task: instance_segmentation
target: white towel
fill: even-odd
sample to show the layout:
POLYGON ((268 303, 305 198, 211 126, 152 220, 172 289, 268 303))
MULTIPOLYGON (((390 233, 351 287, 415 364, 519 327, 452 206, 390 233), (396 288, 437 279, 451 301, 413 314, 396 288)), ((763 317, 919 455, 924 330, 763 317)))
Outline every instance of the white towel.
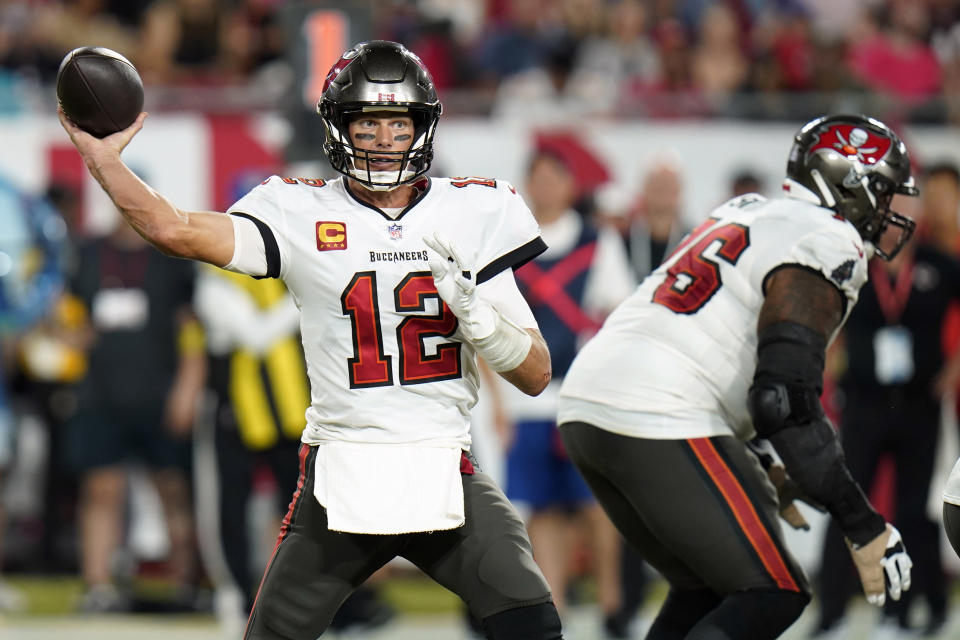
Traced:
POLYGON ((319 445, 316 458, 314 496, 327 510, 328 528, 337 531, 366 534, 396 534, 454 529, 464 524, 464 502, 460 466, 461 450, 456 447, 448 447, 332 442, 319 445))

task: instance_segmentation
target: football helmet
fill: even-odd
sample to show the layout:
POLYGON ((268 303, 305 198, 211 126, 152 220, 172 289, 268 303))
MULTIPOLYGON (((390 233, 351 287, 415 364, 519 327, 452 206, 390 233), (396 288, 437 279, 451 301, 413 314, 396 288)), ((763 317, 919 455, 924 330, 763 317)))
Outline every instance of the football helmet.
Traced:
POLYGON ((796 135, 788 160, 785 189, 792 191, 795 186, 802 186, 819 201, 820 205, 834 211, 854 225, 863 239, 873 247, 875 254, 887 260, 892 259, 909 239, 916 227, 913 220, 889 209, 894 193, 914 196, 918 194, 911 172, 910 159, 905 145, 891 129, 876 119, 859 115, 835 115, 817 118, 803 126, 796 135), (891 227, 898 232, 895 236, 884 237, 891 227))
POLYGON ((328 72, 317 108, 325 128, 326 138, 324 149, 333 168, 340 173, 356 180, 372 190, 390 190, 417 180, 429 170, 433 156, 433 137, 442 110, 431 76, 418 57, 400 44, 388 41, 362 42, 343 54, 328 72), (349 137, 349 124, 359 113, 389 111, 403 112, 413 119, 415 131, 412 146, 405 152, 376 152, 377 158, 396 156, 401 168, 394 171, 371 171, 369 163, 356 161, 368 159, 368 152, 355 147, 349 137))

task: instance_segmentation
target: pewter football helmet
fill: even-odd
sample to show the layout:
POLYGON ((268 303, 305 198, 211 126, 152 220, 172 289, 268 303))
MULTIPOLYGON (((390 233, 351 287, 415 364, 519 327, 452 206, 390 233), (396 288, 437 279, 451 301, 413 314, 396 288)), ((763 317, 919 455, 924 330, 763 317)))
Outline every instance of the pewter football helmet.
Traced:
POLYGON ((327 133, 324 149, 334 169, 374 190, 389 190, 415 181, 428 171, 433 157, 433 137, 442 108, 430 74, 417 56, 400 44, 387 41, 362 42, 343 54, 328 73, 317 108, 327 133), (349 138, 348 127, 351 120, 362 112, 396 111, 412 117, 415 129, 413 143, 406 152, 377 152, 376 157, 393 156, 402 163, 399 171, 371 171, 367 162, 361 163, 367 168, 359 168, 355 160, 366 160, 369 152, 355 147, 349 138))
POLYGON ((916 223, 911 219, 889 209, 893 194, 917 195, 906 146, 892 130, 876 119, 857 115, 837 115, 817 118, 803 126, 795 136, 786 171, 788 179, 800 184, 819 198, 821 206, 831 209, 853 224, 865 242, 869 242, 880 257, 889 260, 895 256, 912 235, 916 223), (893 228, 899 232, 895 238, 881 241, 887 230, 893 228))

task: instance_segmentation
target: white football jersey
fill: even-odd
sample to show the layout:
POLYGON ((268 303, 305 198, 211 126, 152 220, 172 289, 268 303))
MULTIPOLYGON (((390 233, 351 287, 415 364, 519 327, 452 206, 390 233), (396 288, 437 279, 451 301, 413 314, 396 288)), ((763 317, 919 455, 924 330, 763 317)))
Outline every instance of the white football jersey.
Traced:
POLYGON ((958 459, 951 471, 949 475, 942 494, 943 501, 952 504, 960 506, 960 459, 958 459))
POLYGON ((742 439, 752 437, 754 429, 745 403, 756 365, 757 321, 764 298, 765 279, 780 265, 798 265, 820 272, 845 294, 849 314, 867 277, 867 259, 861 238, 853 225, 828 210, 793 198, 766 199, 755 194, 738 197, 719 207, 610 315, 600 332, 580 351, 562 385, 559 422, 584 421, 624 435, 671 439, 735 434, 742 439))
POLYGON ((535 220, 516 190, 506 182, 474 178, 424 179, 422 194, 394 219, 354 197, 341 178, 328 181, 271 177, 234 204, 228 212, 253 218, 264 238, 269 276, 282 278, 301 309, 301 330, 312 394, 303 441, 309 444, 339 441, 469 447, 470 410, 477 400, 479 377, 473 348, 459 339, 457 319, 439 299, 428 264, 428 250, 421 238, 439 231, 455 244, 465 264, 476 265, 478 286, 493 286, 511 269, 537 256, 545 247, 535 220))

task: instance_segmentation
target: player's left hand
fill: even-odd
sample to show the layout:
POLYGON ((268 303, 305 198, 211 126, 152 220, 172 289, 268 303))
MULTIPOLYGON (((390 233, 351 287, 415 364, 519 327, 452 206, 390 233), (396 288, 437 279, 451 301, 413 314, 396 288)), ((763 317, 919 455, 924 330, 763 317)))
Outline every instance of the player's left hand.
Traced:
POLYGON ((861 580, 867 600, 871 605, 884 606, 887 592, 893 600, 900 600, 903 591, 909 590, 911 583, 911 569, 913 565, 898 530, 887 522, 884 531, 869 542, 861 546, 854 545, 847 540, 848 546, 861 580))
POLYGON ((423 237, 423 242, 437 255, 431 255, 428 261, 437 290, 441 298, 458 318, 463 336, 470 341, 486 338, 496 330, 496 311, 478 296, 475 282, 476 274, 464 261, 453 244, 439 232, 435 232, 432 238, 428 236, 423 237))

